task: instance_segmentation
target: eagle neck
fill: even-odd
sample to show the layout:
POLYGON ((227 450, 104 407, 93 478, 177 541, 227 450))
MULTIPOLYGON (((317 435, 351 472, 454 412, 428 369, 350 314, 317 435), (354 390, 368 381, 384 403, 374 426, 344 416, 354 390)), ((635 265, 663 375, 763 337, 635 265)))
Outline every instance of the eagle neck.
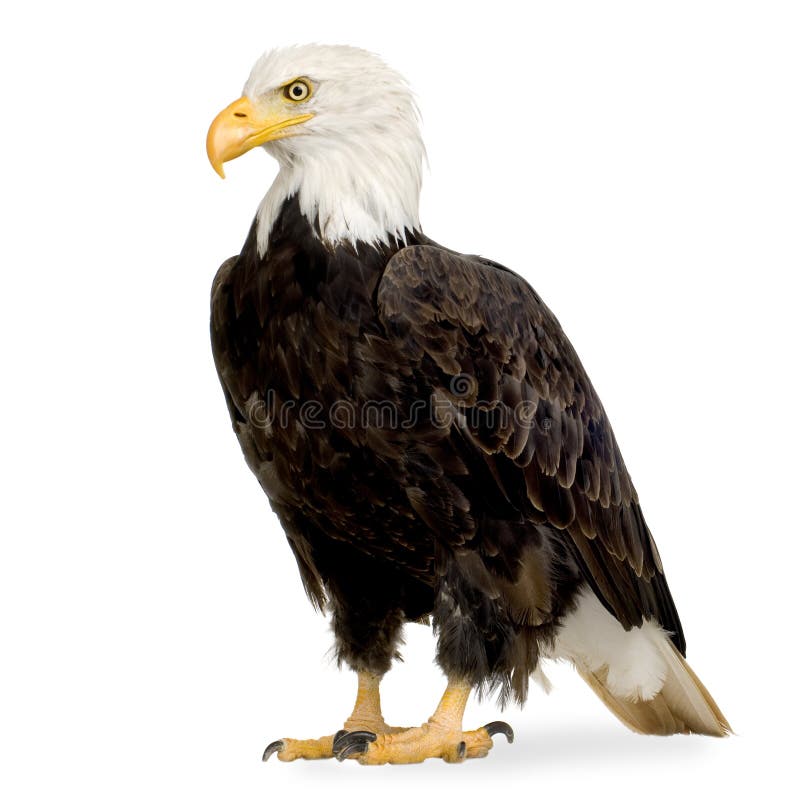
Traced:
POLYGON ((308 220, 315 235, 327 245, 350 244, 389 245, 394 240, 404 240, 406 230, 419 230, 419 197, 421 185, 421 154, 412 147, 406 152, 381 153, 379 149, 359 149, 358 141, 341 147, 327 147, 319 152, 308 146, 303 156, 279 157, 280 171, 259 207, 257 218, 257 238, 259 255, 263 256, 267 252, 273 227, 286 200, 296 195, 302 215, 308 220))

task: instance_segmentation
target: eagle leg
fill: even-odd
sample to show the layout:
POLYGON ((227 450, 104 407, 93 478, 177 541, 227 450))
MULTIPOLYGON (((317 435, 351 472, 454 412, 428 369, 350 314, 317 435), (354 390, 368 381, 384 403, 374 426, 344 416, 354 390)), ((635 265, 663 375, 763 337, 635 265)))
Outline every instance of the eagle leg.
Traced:
POLYGON ((379 687, 382 676, 361 670, 358 674, 358 691, 353 711, 344 724, 344 729, 335 734, 314 739, 301 740, 288 738, 279 739, 268 745, 261 759, 266 762, 275 752, 280 761, 292 761, 299 758, 306 759, 317 759, 330 758, 339 753, 341 741, 353 731, 372 736, 379 734, 387 735, 401 732, 407 729, 390 726, 384 721, 381 709, 379 687))
POLYGON ((471 689, 470 683, 459 680, 450 680, 446 690, 436 710, 427 722, 417 728, 410 728, 400 732, 376 733, 356 731, 337 738, 336 754, 339 761, 353 756, 362 764, 398 764, 419 763, 428 758, 442 758, 445 762, 458 763, 468 758, 485 757, 493 746, 492 735, 498 733, 505 734, 509 742, 513 741, 513 730, 504 722, 494 722, 472 731, 462 731, 463 714, 471 689))

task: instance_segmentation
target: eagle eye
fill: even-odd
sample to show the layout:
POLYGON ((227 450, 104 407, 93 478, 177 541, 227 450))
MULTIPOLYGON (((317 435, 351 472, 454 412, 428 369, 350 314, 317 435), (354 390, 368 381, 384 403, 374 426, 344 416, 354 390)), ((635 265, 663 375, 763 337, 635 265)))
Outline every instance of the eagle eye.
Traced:
POLYGON ((301 102, 305 100, 310 96, 311 92, 310 86, 306 81, 298 79, 285 86, 283 92, 285 98, 294 102, 301 102))

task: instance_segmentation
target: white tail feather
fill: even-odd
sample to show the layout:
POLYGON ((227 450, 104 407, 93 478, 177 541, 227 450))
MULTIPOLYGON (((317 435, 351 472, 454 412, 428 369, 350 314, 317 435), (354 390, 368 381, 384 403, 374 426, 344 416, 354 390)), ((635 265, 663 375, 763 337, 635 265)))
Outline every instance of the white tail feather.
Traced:
POLYGON ((607 666, 597 670, 589 670, 577 664, 578 671, 607 707, 628 727, 637 733, 656 735, 671 735, 677 733, 696 733, 719 737, 731 734, 731 727, 708 691, 669 639, 664 639, 660 646, 661 654, 666 665, 666 672, 662 689, 649 700, 637 700, 616 695, 609 686, 607 666))
POLYGON ((692 732, 715 736, 725 736, 731 732, 730 726, 712 697, 671 641, 668 634, 650 619, 641 626, 627 631, 599 602, 589 589, 582 591, 575 609, 563 620, 551 657, 569 659, 602 701, 626 726, 639 733, 667 735, 692 732))

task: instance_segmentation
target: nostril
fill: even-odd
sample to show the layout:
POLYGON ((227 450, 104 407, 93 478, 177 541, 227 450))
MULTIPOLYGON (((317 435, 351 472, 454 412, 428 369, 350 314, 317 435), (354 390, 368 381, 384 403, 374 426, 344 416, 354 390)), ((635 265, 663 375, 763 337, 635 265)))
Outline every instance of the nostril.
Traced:
POLYGON ((236 112, 235 111, 234 116, 241 118, 246 118, 247 116, 248 115, 242 112, 236 112))

